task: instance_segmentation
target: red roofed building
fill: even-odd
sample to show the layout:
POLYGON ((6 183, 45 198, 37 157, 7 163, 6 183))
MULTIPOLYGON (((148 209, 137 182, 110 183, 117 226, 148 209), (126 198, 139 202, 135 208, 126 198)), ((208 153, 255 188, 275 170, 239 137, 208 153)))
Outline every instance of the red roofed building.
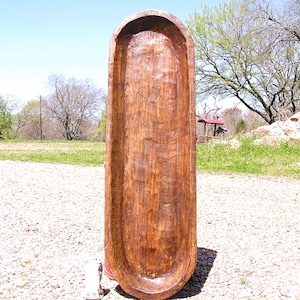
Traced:
POLYGON ((204 124, 201 136, 204 137, 201 139, 200 137, 199 142, 204 139, 204 141, 207 141, 209 138, 217 136, 220 132, 219 133, 219 128, 221 128, 221 130, 227 130, 220 127, 220 126, 225 124, 225 121, 219 116, 218 115, 216 119, 207 119, 201 118, 197 121, 204 124), (217 125, 219 125, 218 127, 217 129, 217 125))

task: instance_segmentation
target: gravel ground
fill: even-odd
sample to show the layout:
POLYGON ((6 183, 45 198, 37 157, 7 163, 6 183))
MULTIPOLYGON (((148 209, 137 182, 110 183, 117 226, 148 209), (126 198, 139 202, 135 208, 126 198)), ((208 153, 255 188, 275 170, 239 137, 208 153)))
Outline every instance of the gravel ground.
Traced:
MULTIPOLYGON (((83 299, 85 273, 84 268, 86 262, 96 259, 103 263, 104 256, 103 243, 104 232, 103 228, 104 186, 104 168, 5 161, 0 161, 0 195, 1 203, 0 220, 1 224, 0 265, 0 299, 66 299, 70 300, 83 299)), ((296 179, 203 173, 198 175, 197 181, 198 254, 197 268, 189 283, 176 295, 172 299, 289 299, 300 300, 300 181, 296 179)), ((102 285, 106 292, 104 299, 125 299, 131 297, 123 293, 117 283, 103 276, 102 285)))

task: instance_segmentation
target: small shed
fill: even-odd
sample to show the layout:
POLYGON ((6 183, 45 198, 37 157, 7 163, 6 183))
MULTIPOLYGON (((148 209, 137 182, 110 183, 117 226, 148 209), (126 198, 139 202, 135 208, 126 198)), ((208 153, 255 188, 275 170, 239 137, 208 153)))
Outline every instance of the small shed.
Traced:
POLYGON ((211 119, 201 118, 197 121, 204 124, 203 129, 203 134, 202 139, 200 136, 199 138, 199 142, 203 141, 207 141, 209 138, 217 136, 219 132, 218 133, 218 129, 220 126, 225 124, 225 121, 219 116, 217 116, 216 119, 211 119))

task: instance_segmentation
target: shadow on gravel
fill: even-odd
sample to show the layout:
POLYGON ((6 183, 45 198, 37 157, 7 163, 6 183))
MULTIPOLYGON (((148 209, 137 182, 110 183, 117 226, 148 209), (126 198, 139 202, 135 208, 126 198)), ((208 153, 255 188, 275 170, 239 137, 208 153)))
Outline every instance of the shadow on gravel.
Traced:
MULTIPOLYGON (((217 256, 217 251, 209 249, 197 247, 197 262, 195 270, 191 278, 181 290, 171 297, 167 299, 178 299, 191 297, 196 295, 200 293, 205 283, 211 269, 212 269, 214 261, 217 256)), ((118 285, 115 290, 122 296, 129 299, 138 299, 128 294, 118 285)))
POLYGON ((209 249, 197 247, 197 262, 195 270, 191 278, 182 289, 173 296, 168 299, 176 299, 185 298, 189 297, 194 296, 200 293, 205 283, 211 269, 212 269, 214 261, 217 256, 217 251, 209 249))

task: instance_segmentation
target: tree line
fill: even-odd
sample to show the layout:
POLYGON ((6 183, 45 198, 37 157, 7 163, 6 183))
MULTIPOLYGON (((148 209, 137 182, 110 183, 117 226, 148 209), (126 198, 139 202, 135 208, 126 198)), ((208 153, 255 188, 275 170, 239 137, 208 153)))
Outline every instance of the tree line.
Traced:
MULTIPOLYGON (((268 0, 232 0, 212 7, 203 6, 187 19, 187 26, 194 40, 196 63, 196 72, 195 76, 197 93, 197 103, 204 103, 211 95, 216 99, 230 101, 236 99, 253 114, 259 117, 260 121, 270 124, 276 121, 285 119, 300 110, 300 0, 285 1, 276 5, 268 0)), ((17 113, 13 113, 12 100, 0 95, 0 138, 49 139, 56 139, 63 138, 68 140, 97 138, 101 140, 105 140, 106 114, 106 96, 101 89, 97 89, 89 80, 81 80, 74 78, 67 78, 60 74, 54 74, 49 77, 48 84, 50 92, 48 96, 35 100, 30 101, 17 113)), ((234 119, 241 113, 235 109, 225 111, 228 120, 234 119)))
POLYGON ((46 96, 40 96, 39 99, 28 101, 24 107, 18 112, 14 113, 14 101, 8 97, 0 96, 0 138, 7 138, 34 139, 64 139, 68 140, 81 139, 94 139, 101 140, 105 139, 105 131, 99 129, 99 125, 105 116, 106 106, 106 95, 89 80, 82 80, 74 78, 67 78, 61 74, 51 74, 48 79, 48 86, 50 93, 46 96))

